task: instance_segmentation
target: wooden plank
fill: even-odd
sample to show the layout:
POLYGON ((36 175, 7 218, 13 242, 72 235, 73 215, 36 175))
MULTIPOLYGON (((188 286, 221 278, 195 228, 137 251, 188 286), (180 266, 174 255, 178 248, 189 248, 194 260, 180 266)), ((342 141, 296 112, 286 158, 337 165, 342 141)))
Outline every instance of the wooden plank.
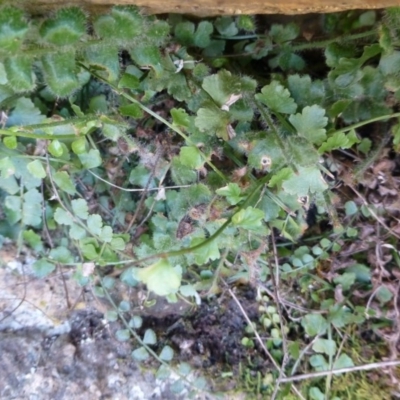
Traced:
POLYGON ((400 0, 288 0, 284 1, 280 0, 170 0, 73 0, 62 2, 58 0, 41 0, 31 1, 19 1, 26 7, 32 11, 41 12, 46 9, 69 5, 80 5, 90 10, 99 10, 117 4, 121 5, 134 4, 139 6, 149 13, 178 13, 191 14, 199 16, 229 15, 252 14, 293 14, 316 13, 325 13, 356 9, 376 9, 394 6, 400 6, 400 0))

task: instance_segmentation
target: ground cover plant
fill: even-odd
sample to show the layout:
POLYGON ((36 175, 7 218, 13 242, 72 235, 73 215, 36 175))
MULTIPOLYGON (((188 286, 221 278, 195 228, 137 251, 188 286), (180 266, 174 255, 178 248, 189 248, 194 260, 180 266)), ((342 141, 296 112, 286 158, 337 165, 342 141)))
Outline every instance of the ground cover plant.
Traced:
MULTIPOLYGON (((71 275, 79 285, 91 287, 96 295, 108 298, 113 305, 106 317, 126 324, 117 334, 120 340, 136 339, 132 357, 145 362, 151 354, 162 364, 157 374, 164 376, 175 353, 173 341, 159 341, 154 329, 146 326, 128 299, 116 304, 109 293, 121 284, 132 293, 147 288, 141 307, 151 306, 165 298, 170 304, 183 300, 204 311, 191 322, 196 334, 179 355, 204 354, 195 343, 200 331, 195 327, 221 306, 214 319, 222 320, 224 313, 241 315, 220 338, 240 331, 240 356, 221 367, 211 380, 217 389, 221 381, 232 379, 251 396, 318 399, 379 398, 392 396, 398 379, 397 356, 399 342, 398 279, 399 275, 398 226, 400 57, 399 44, 400 9, 321 16, 319 25, 311 30, 298 22, 265 24, 264 19, 246 16, 194 21, 175 14, 164 18, 148 17, 133 7, 114 7, 105 15, 92 16, 77 7, 64 8, 49 16, 33 18, 14 6, 4 4, 0 11, 0 81, 1 137, 0 152, 1 242, 11 238, 21 249, 27 245, 38 255, 32 270, 41 279, 58 269, 71 275), (221 292, 234 303, 215 302, 221 292), (251 294, 238 288, 242 285, 251 288, 251 294)), ((181 361, 176 391, 183 390, 191 365, 181 361)), ((192 384, 199 390, 208 390, 203 375, 192 384)), ((215 358, 218 362, 229 361, 228 348, 215 358)))

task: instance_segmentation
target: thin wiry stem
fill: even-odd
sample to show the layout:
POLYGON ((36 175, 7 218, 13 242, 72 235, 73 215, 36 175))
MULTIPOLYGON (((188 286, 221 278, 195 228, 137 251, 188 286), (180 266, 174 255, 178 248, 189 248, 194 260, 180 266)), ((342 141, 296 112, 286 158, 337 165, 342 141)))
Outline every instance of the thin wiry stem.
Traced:
POLYGON ((168 186, 164 186, 152 188, 146 188, 148 189, 143 188, 139 189, 135 188, 136 189, 130 189, 122 187, 112 183, 101 177, 95 173, 91 170, 86 170, 98 179, 110 186, 125 192, 137 192, 154 191, 158 191, 162 189, 168 190, 173 189, 178 189, 191 187, 193 185, 168 186))
POLYGON ((281 381, 283 383, 287 383, 296 381, 300 381, 308 379, 317 378, 327 376, 331 374, 341 374, 350 372, 365 371, 375 369, 390 367, 395 367, 400 365, 400 361, 388 361, 384 362, 372 363, 358 366, 322 371, 310 373, 294 376, 282 378, 281 381))
MULTIPOLYGON (((252 328, 257 340, 264 352, 270 360, 274 366, 279 372, 282 377, 280 380, 282 382, 285 376, 284 372, 268 350, 264 344, 261 338, 252 322, 249 318, 246 312, 243 308, 240 302, 236 296, 230 288, 227 289, 229 293, 235 302, 238 306, 248 325, 252 328)), ((305 400, 300 391, 292 384, 291 388, 300 399, 305 400)), ((226 281, 222 280, 226 286, 227 286, 226 281)))
POLYGON ((286 364, 289 358, 286 335, 283 322, 284 321, 281 307, 281 303, 279 290, 280 276, 279 269, 280 269, 276 244, 273 228, 271 230, 271 237, 272 245, 275 267, 275 273, 270 263, 270 268, 271 278, 273 283, 275 298, 275 305, 277 309, 279 316, 279 323, 281 332, 282 340, 282 344, 283 356, 282 363, 278 379, 277 379, 273 394, 272 393, 271 399, 274 400, 278 393, 280 384, 283 377, 286 364))

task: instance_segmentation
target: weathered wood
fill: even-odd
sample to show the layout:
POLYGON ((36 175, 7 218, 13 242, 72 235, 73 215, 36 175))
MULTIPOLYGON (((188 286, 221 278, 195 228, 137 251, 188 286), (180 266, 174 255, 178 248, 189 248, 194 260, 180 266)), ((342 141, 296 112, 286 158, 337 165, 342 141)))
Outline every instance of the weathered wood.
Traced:
POLYGON ((117 4, 125 5, 130 4, 134 4, 139 6, 149 13, 178 13, 191 14, 199 16, 255 14, 293 14, 316 13, 325 13, 356 9, 373 9, 384 8, 394 6, 400 6, 400 0, 170 0, 71 0, 66 2, 57 0, 32 0, 22 3, 33 11, 41 11, 45 9, 63 6, 68 4, 79 5, 92 10, 97 8, 97 10, 117 4))

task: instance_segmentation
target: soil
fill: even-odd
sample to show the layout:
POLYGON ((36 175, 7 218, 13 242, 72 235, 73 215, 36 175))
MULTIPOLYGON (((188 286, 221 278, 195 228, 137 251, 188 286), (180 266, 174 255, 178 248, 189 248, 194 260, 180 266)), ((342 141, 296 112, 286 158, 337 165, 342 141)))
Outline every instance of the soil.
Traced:
MULTIPOLYGON (((112 308, 92 294, 90 289, 81 288, 66 274, 56 273, 44 280, 34 278, 30 267, 35 260, 27 254, 18 258, 14 246, 5 246, 0 251, 0 258, 3 264, 0 270, 0 350, 2 366, 0 370, 0 396, 1 400, 22 399, 37 400, 90 399, 120 399, 188 399, 190 386, 180 394, 173 393, 173 384, 179 377, 173 374, 166 380, 157 379, 155 372, 159 365, 153 359, 143 364, 134 360, 130 354, 138 345, 132 341, 120 342, 115 337, 116 330, 124 327, 118 322, 109 323, 104 318, 104 312, 112 308)), ((167 306, 160 300, 151 308, 140 306, 134 307, 132 313, 143 317, 143 326, 138 332, 141 336, 147 328, 152 328, 157 334, 157 346, 152 348, 157 352, 167 343, 175 350, 174 361, 184 361, 191 365, 194 372, 188 377, 192 380, 199 376, 206 376, 211 394, 235 388, 238 382, 234 379, 220 379, 221 371, 232 372, 237 377, 239 363, 244 362, 249 353, 240 342, 247 324, 241 311, 229 294, 222 294, 202 302, 201 306, 194 308, 182 303, 167 306)), ((255 294, 251 288, 244 286, 236 289, 236 294, 248 316, 254 321, 258 316, 254 300, 255 294)), ((217 395, 201 393, 192 398, 213 399, 217 395)), ((126 296, 126 293, 118 293, 118 287, 112 297, 126 296)), ((241 394, 229 395, 230 399, 244 398, 241 394)), ((140 292, 132 296, 140 299, 140 292)))

